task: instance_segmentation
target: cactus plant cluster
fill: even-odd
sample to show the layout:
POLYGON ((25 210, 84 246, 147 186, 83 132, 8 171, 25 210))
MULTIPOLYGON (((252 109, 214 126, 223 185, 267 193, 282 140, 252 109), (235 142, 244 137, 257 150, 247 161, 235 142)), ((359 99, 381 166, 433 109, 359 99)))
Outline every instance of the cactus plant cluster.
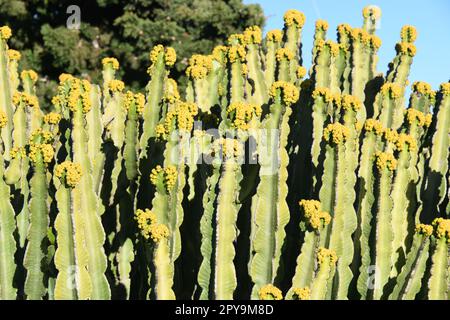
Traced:
POLYGON ((8 299, 318 299, 448 299, 450 280, 449 254, 450 234, 449 172, 450 83, 443 83, 437 92, 424 82, 414 82, 409 100, 404 97, 415 49, 416 28, 404 26, 387 74, 377 72, 377 52, 382 42, 374 33, 381 14, 374 6, 363 9, 364 25, 358 29, 342 23, 337 29, 337 41, 329 40, 327 21, 316 21, 311 70, 303 67, 301 38, 305 17, 299 10, 286 11, 284 30, 270 30, 264 39, 259 27, 249 27, 241 34, 231 35, 226 46, 217 46, 210 55, 192 55, 186 73, 190 80, 185 93, 179 93, 177 83, 170 76, 170 68, 176 63, 176 51, 158 44, 150 53, 149 80, 144 94, 125 90, 125 84, 115 76, 120 64, 115 58, 103 58, 103 83, 98 85, 63 73, 49 113, 39 106, 34 86, 38 76, 32 69, 19 72, 20 53, 7 47, 12 31, 6 26, 0 28, 0 299, 8 299))

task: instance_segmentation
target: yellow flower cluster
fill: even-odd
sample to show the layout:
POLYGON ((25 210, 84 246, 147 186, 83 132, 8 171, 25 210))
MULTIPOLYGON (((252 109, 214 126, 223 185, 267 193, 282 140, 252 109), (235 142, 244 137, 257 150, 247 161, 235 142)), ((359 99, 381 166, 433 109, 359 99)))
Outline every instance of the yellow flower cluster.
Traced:
POLYGON ((293 296, 298 300, 309 300, 311 296, 311 291, 309 287, 305 287, 303 288, 295 288, 293 291, 293 296))
POLYGON ((8 121, 6 113, 1 110, 0 111, 0 129, 5 127, 8 121))
POLYGON ((176 105, 174 109, 168 112, 166 116, 163 124, 159 124, 156 129, 157 136, 163 138, 170 133, 171 133, 173 128, 184 131, 191 131, 193 127, 194 120, 194 116, 198 115, 198 106, 194 103, 183 102, 179 101, 176 105))
POLYGON ((375 154, 376 164, 377 168, 381 171, 385 169, 386 168, 391 171, 395 170, 397 166, 397 161, 391 153, 387 153, 378 151, 375 154))
POLYGON ((169 237, 169 229, 163 224, 158 224, 156 216, 153 212, 148 209, 142 210, 138 209, 135 214, 135 219, 137 222, 139 228, 142 235, 146 240, 150 238, 156 243, 165 238, 169 237))
POLYGON ((7 51, 8 57, 10 60, 14 60, 17 61, 21 59, 21 55, 19 51, 11 49, 10 49, 7 51))
POLYGON ((416 55, 416 51, 417 51, 416 47, 413 43, 401 42, 399 43, 397 43, 396 48, 397 52, 408 56, 413 57, 416 55))
POLYGON ((389 128, 385 128, 384 133, 383 131, 383 136, 386 141, 392 143, 396 143, 398 139, 399 135, 398 135, 397 131, 389 128))
POLYGON ((376 50, 379 49, 382 43, 380 38, 375 35, 372 35, 368 33, 368 32, 361 28, 355 28, 351 29, 350 27, 350 31, 349 34, 352 38, 354 41, 358 41, 362 43, 365 47, 370 47, 376 50))
POLYGON ((412 108, 408 108, 410 109, 405 110, 406 118, 409 124, 411 124, 416 121, 419 126, 425 127, 429 127, 432 121, 432 114, 425 114, 422 112, 418 110, 412 108))
POLYGON ((230 46, 237 45, 245 45, 245 39, 243 34, 232 34, 228 37, 227 41, 230 46))
POLYGON ((61 73, 59 77, 60 84, 62 84, 75 78, 70 74, 65 73, 61 73))
POLYGON ((269 94, 272 98, 275 98, 278 93, 279 93, 282 100, 284 104, 289 105, 293 104, 298 101, 299 97, 299 90, 291 83, 283 81, 277 81, 272 84, 269 94))
POLYGON ((171 78, 167 78, 166 83, 166 85, 164 91, 164 95, 163 99, 168 103, 173 104, 178 101, 180 100, 180 94, 179 94, 177 82, 173 79, 171 78))
POLYGON ((113 57, 107 57, 102 59, 102 64, 104 67, 109 66, 111 66, 114 70, 118 70, 119 68, 119 63, 117 59, 113 57))
POLYGON ((31 108, 39 108, 39 102, 37 97, 33 95, 28 94, 24 92, 20 92, 16 91, 13 95, 12 100, 13 104, 17 106, 22 102, 23 103, 27 106, 31 108))
POLYGON ((123 81, 114 79, 115 80, 111 80, 108 84, 108 88, 113 92, 122 92, 124 89, 125 85, 123 81))
POLYGON ((294 54, 287 48, 280 48, 276 50, 276 59, 277 61, 281 61, 281 60, 285 59, 289 61, 293 59, 294 58, 294 54))
POLYGON ((91 84, 86 80, 80 80, 73 77, 71 84, 68 97, 68 104, 69 108, 72 112, 76 111, 80 102, 81 104, 83 113, 88 113, 92 106, 91 102, 90 97, 91 84))
POLYGON ((260 288, 259 292, 258 292, 260 300, 282 300, 283 298, 281 290, 271 284, 268 284, 260 288))
POLYGON ((440 92, 443 94, 441 95, 447 96, 445 95, 450 95, 450 82, 446 82, 448 83, 442 83, 440 86, 440 92))
POLYGON ((360 100, 355 96, 345 94, 341 96, 341 105, 344 110, 351 110, 355 111, 355 112, 361 108, 362 104, 360 100))
POLYGON ((421 224, 417 224, 415 228, 415 232, 421 234, 422 234, 428 237, 432 235, 433 231, 433 227, 431 225, 421 224))
POLYGON ((337 28, 338 32, 341 36, 344 35, 350 35, 352 31, 352 27, 348 24, 339 24, 337 28))
POLYGON ((10 150, 10 155, 12 159, 19 157, 23 158, 26 157, 26 151, 24 147, 16 147, 18 146, 14 147, 10 150))
POLYGON ((240 45, 233 45, 228 48, 228 56, 230 63, 233 63, 239 60, 242 64, 243 63, 246 61, 246 51, 244 46, 240 45))
POLYGON ((256 117, 258 118, 261 116, 262 110, 261 106, 249 103, 239 102, 234 102, 229 105, 227 109, 227 114, 234 116, 233 125, 236 128, 242 130, 248 130, 250 127, 250 121, 256 117))
POLYGON ((2 39, 7 40, 12 36, 12 32, 10 28, 7 26, 3 26, 1 27, 0 28, 0 35, 2 39))
POLYGON ((187 76, 193 79, 201 79, 206 77, 212 69, 212 65, 213 57, 212 55, 207 55, 209 56, 204 55, 194 54, 189 60, 189 65, 186 71, 187 76))
POLYGON ((296 10, 290 9, 292 10, 288 10, 284 15, 284 21, 285 25, 289 27, 290 26, 295 25, 300 28, 304 25, 305 21, 305 15, 301 12, 296 10))
POLYGON ((222 155, 222 158, 226 159, 228 158, 239 157, 242 153, 242 144, 237 139, 225 138, 221 138, 214 141, 212 149, 215 154, 222 155))
POLYGON ((165 65, 168 66, 172 66, 175 64, 176 60, 176 52, 172 47, 168 47, 164 48, 165 47, 161 45, 157 45, 152 48, 152 49, 149 55, 151 63, 155 64, 157 60, 159 55, 163 52, 164 53, 164 57, 165 65))
POLYGON ((259 26, 252 26, 245 29, 243 34, 244 38, 245 44, 260 44, 262 41, 262 32, 259 26))
POLYGON ((370 35, 370 45, 372 48, 376 50, 380 48, 382 44, 382 41, 378 36, 374 35, 370 35))
POLYGON ((385 83, 381 88, 381 92, 385 95, 390 97, 393 99, 397 99, 401 97, 403 92, 403 91, 401 86, 395 83, 385 83))
POLYGON ((273 29, 275 30, 268 31, 266 37, 266 41, 281 42, 283 37, 283 33, 282 30, 277 29, 273 29))
POLYGON ((21 72, 21 77, 22 81, 25 81, 27 77, 31 79, 33 81, 31 82, 36 82, 38 78, 38 77, 37 73, 33 70, 25 70, 21 72))
POLYGON ((217 61, 221 63, 225 63, 228 50, 227 46, 219 45, 213 49, 212 54, 213 58, 217 61))
POLYGON ((145 97, 143 94, 139 93, 134 94, 132 91, 127 91, 125 95, 125 101, 124 106, 127 111, 128 111, 133 103, 134 103, 136 108, 136 112, 140 115, 142 115, 144 107, 145 101, 145 97))
POLYGON ((363 17, 367 18, 371 17, 376 20, 380 19, 382 14, 381 9, 377 6, 370 5, 363 8, 363 17))
POLYGON ((308 221, 309 225, 314 229, 318 230, 318 229, 327 225, 331 222, 331 215, 327 212, 321 211, 321 205, 319 201, 315 200, 306 200, 304 199, 299 202, 299 204, 302 210, 304 216, 308 221))
POLYGON ((54 172, 55 176, 61 179, 68 187, 73 188, 78 184, 81 179, 82 173, 82 169, 80 164, 71 162, 72 161, 64 161, 64 162, 55 166, 54 172))
POLYGON ((40 154, 42 157, 43 162, 47 164, 51 162, 54 156, 54 150, 52 146, 52 145, 45 143, 41 144, 37 144, 31 143, 33 144, 30 144, 29 154, 28 155, 32 162, 37 163, 40 154))
POLYGON ((450 243, 450 219, 438 218, 436 218, 432 223, 435 229, 435 236, 440 239, 442 238, 446 238, 447 239, 447 243, 450 243))
POLYGON ((315 89, 312 94, 313 99, 318 99, 316 98, 322 97, 326 103, 329 103, 333 101, 333 96, 330 91, 329 88, 323 87, 325 88, 319 87, 315 89))
POLYGON ((315 26, 316 30, 318 30, 327 31, 329 26, 327 21, 325 20, 320 19, 316 21, 315 26))
POLYGON ((368 119, 365 121, 364 128, 367 132, 375 132, 375 134, 380 136, 384 133, 384 129, 382 125, 378 120, 372 119, 368 119))
POLYGON ((62 117, 61 116, 59 113, 53 112, 49 112, 51 113, 46 114, 43 118, 44 123, 53 125, 57 125, 60 121, 62 117))
POLYGON ((177 171, 175 166, 169 166, 166 168, 162 168, 159 164, 156 168, 152 169, 151 173, 150 174, 150 180, 152 184, 156 186, 158 182, 162 182, 169 193, 172 190, 176 183, 177 179, 177 171))
POLYGON ((317 257, 319 265, 324 265, 322 264, 326 263, 327 259, 329 259, 329 262, 330 266, 334 266, 337 261, 337 256, 335 252, 335 251, 321 247, 321 248, 318 249, 317 253, 317 257))
POLYGON ((330 40, 325 41, 323 40, 319 40, 316 47, 319 52, 325 48, 328 48, 330 52, 331 56, 335 57, 339 54, 340 46, 340 45, 330 40))
POLYGON ((328 142, 332 142, 333 144, 338 145, 345 142, 348 137, 350 134, 350 129, 347 127, 339 123, 335 123, 331 124, 328 124, 326 128, 324 130, 323 136, 324 140, 328 142))
POLYGON ((307 72, 306 68, 302 66, 298 66, 300 67, 297 67, 296 74, 298 79, 300 79, 304 78, 307 72))
POLYGON ((30 138, 30 143, 38 142, 47 143, 51 142, 54 138, 53 134, 49 131, 38 128, 31 133, 30 138))
POLYGON ((431 85, 425 82, 417 81, 412 84, 412 90, 417 93, 427 96, 430 98, 434 98, 435 96, 435 91, 433 91, 431 85))
POLYGON ((402 42, 412 43, 413 41, 414 43, 417 38, 417 31, 415 27, 410 25, 404 25, 401 30, 401 34, 400 34, 402 42))
POLYGON ((398 136, 397 140, 395 141, 396 149, 399 151, 408 150, 413 152, 417 150, 417 143, 415 139, 410 135, 402 133, 401 132, 398 136))

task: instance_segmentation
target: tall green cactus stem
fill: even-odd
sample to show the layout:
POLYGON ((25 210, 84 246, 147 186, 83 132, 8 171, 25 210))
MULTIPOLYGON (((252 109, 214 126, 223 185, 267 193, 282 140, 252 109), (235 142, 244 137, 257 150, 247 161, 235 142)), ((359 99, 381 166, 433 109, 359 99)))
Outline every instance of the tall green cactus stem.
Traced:
POLYGON ((423 202, 421 210, 421 214, 426 221, 432 217, 432 213, 438 211, 438 206, 442 203, 445 198, 448 187, 445 175, 448 169, 448 161, 443 160, 449 158, 449 148, 450 140, 449 136, 450 120, 450 83, 442 83, 437 99, 436 107, 434 111, 435 119, 433 134, 431 144, 431 157, 428 163, 428 170, 425 185, 425 190, 421 196, 423 202))
POLYGON ((237 102, 243 102, 246 89, 246 83, 245 78, 248 71, 246 63, 246 58, 247 54, 244 46, 239 44, 229 46, 228 53, 228 58, 229 64, 228 68, 230 77, 230 100, 229 98, 230 103, 237 102))
POLYGON ((328 22, 324 20, 317 20, 315 24, 315 29, 313 46, 312 53, 312 60, 313 64, 315 63, 320 46, 320 44, 325 42, 328 28, 328 22))
MULTIPOLYGON (((10 191, 8 186, 5 182, 3 178, 0 178, 0 195, 3 200, 0 204, 0 298, 5 299, 12 300, 16 298, 16 289, 13 285, 13 280, 16 268, 14 257, 16 250, 16 244, 14 238, 15 223, 14 214, 14 210, 10 202, 5 200, 10 198, 10 191)), ((3 176, 4 164, 4 159, 0 152, 0 176, 3 176)), ((0 111, 0 118, 6 119, 6 115, 0 111)))
POLYGON ((416 29, 412 26, 406 26, 402 27, 401 32, 401 42, 397 43, 396 48, 397 54, 393 61, 390 65, 390 69, 386 77, 387 82, 395 83, 403 87, 407 86, 407 81, 409 74, 413 58, 416 53, 416 48, 414 44, 413 44, 417 37, 417 33, 416 29))
POLYGON ((8 56, 9 76, 11 95, 16 91, 17 91, 20 84, 20 80, 18 72, 18 63, 21 57, 21 53, 17 51, 12 49, 8 49, 7 52, 8 56))
POLYGON ((267 84, 266 84, 262 67, 261 60, 260 51, 260 47, 262 40, 262 34, 261 29, 257 26, 247 28, 244 32, 244 40, 246 44, 247 55, 246 59, 248 68, 248 78, 253 81, 253 88, 249 97, 249 102, 259 105, 262 105, 267 102, 269 97, 268 94, 267 84))
POLYGON ((55 253, 55 265, 58 271, 55 287, 55 299, 70 300, 83 300, 91 297, 92 285, 88 270, 88 253, 86 249, 86 239, 83 228, 84 221, 82 212, 80 210, 81 193, 75 189, 81 179, 82 169, 80 165, 68 161, 58 164, 55 168, 55 176, 62 181, 54 181, 57 186, 57 190, 55 195, 59 212, 55 221, 55 228, 57 232, 57 249, 55 253))
POLYGON ((193 90, 193 100, 191 101, 196 103, 201 111, 205 112, 209 112, 211 107, 218 102, 218 87, 219 83, 218 72, 222 65, 218 65, 214 55, 204 56, 206 55, 196 55, 192 56, 189 60, 189 65, 185 72, 191 80, 190 85, 193 90))
POLYGON ((311 300, 322 300, 326 298, 327 292, 331 291, 329 287, 330 283, 333 278, 335 271, 336 262, 338 259, 335 252, 331 250, 322 247, 317 250, 317 256, 318 270, 313 281, 311 285, 311 300))
POLYGON ((281 251, 285 236, 285 227, 289 220, 289 209, 286 201, 287 193, 287 167, 289 159, 286 149, 287 140, 290 130, 288 124, 292 111, 290 105, 296 102, 299 97, 299 92, 292 84, 285 82, 275 82, 272 86, 270 92, 273 102, 270 108, 270 114, 262 121, 261 126, 264 136, 258 137, 258 155, 260 163, 260 181, 255 195, 252 200, 252 247, 253 255, 250 262, 250 274, 254 283, 251 297, 255 298, 260 288, 264 285, 274 282, 279 267, 281 251))
POLYGON ((163 97, 165 80, 169 71, 165 68, 173 66, 176 60, 176 52, 170 47, 165 48, 161 45, 157 45, 152 50, 150 54, 151 65, 148 70, 148 72, 151 78, 146 88, 147 92, 147 102, 143 114, 143 132, 140 139, 140 150, 141 150, 139 158, 142 159, 147 153, 148 140, 151 138, 156 136, 155 128, 159 121, 161 110, 161 101, 163 97))
POLYGON ((89 158, 88 151, 88 134, 86 130, 86 119, 85 114, 89 112, 91 107, 90 94, 91 87, 90 83, 85 80, 81 81, 75 78, 71 80, 71 86, 68 98, 68 106, 72 114, 72 128, 71 132, 73 144, 73 161, 80 164, 83 170, 83 174, 78 187, 77 187, 81 201, 79 202, 80 208, 76 208, 83 214, 83 229, 85 235, 88 255, 88 268, 92 284, 92 288, 91 299, 108 299, 110 296, 110 289, 105 274, 107 262, 103 246, 105 239, 105 233, 102 227, 100 216, 103 211, 103 207, 100 201, 96 196, 93 183, 92 172, 92 165, 89 158))
POLYGON ((449 288, 448 286, 450 278, 450 271, 448 267, 449 258, 448 251, 450 240, 450 219, 437 218, 433 222, 435 238, 435 242, 433 243, 431 268, 430 272, 431 274, 428 283, 428 299, 433 300, 447 300, 449 295, 449 288))
POLYGON ((53 148, 49 143, 49 137, 38 132, 30 137, 29 157, 33 165, 33 176, 30 182, 30 193, 31 197, 30 204, 30 224, 27 237, 28 241, 23 262, 27 272, 25 283, 25 292, 27 299, 34 300, 39 300, 43 298, 47 290, 44 281, 44 271, 48 264, 46 260, 47 250, 47 230, 49 222, 48 213, 48 198, 47 165, 53 160, 54 152, 53 148))
POLYGON ((344 53, 343 62, 343 66, 338 65, 339 75, 342 71, 341 77, 342 81, 341 82, 341 94, 350 94, 351 90, 350 83, 350 75, 352 70, 351 59, 351 49, 350 51, 351 45, 351 27, 347 24, 340 24, 337 28, 337 34, 338 42, 342 52, 344 53), (343 70, 341 71, 342 66, 343 70))
POLYGON ((297 259, 297 264, 295 274, 292 280, 292 284, 291 288, 286 295, 286 299, 292 299, 296 294, 296 289, 310 286, 317 272, 317 252, 323 242, 323 236, 321 236, 322 229, 330 223, 331 219, 330 215, 327 212, 321 211, 321 206, 319 201, 315 200, 302 200, 299 202, 303 216, 303 220, 300 224, 300 228, 306 229, 304 240, 301 251, 297 259))
POLYGON ((375 100, 375 105, 379 105, 378 109, 382 111, 379 114, 378 119, 384 128, 398 129, 403 122, 404 113, 403 100, 403 88, 397 84, 393 83, 385 83, 382 87, 380 91, 375 100))
POLYGON ((283 32, 277 29, 276 30, 272 30, 267 33, 265 40, 266 49, 264 69, 264 74, 266 86, 270 87, 276 79, 276 52, 280 47, 283 36, 283 32))
POLYGON ((433 229, 431 225, 418 224, 416 227, 416 232, 414 235, 411 248, 406 258, 406 261, 400 273, 397 278, 397 282, 392 292, 389 297, 389 299, 396 300, 414 300, 421 288, 422 283, 422 279, 425 273, 426 266, 429 255, 430 239, 433 229))
POLYGON ((12 33, 10 28, 8 26, 4 26, 0 28, 0 81, 1 85, 0 96, 0 109, 6 116, 7 121, 5 126, 1 130, 1 134, 4 147, 4 159, 9 161, 10 157, 9 153, 12 147, 13 114, 14 111, 12 103, 11 90, 9 81, 10 77, 8 71, 8 48, 7 41, 11 36, 12 33))
MULTIPOLYGON (((352 145, 353 141, 350 128, 338 123, 333 124, 329 124, 324 131, 323 137, 327 142, 325 154, 324 169, 322 179, 322 185, 319 195, 323 210, 328 211, 333 218, 332 223, 326 230, 326 244, 339 255, 339 260, 337 264, 337 273, 333 287, 333 296, 338 299, 345 299, 347 296, 348 288, 352 277, 352 273, 349 267, 352 261, 354 249, 352 244, 351 237, 356 229, 357 223, 356 213, 353 207, 345 204, 354 202, 355 194, 352 187, 356 179, 354 169, 355 160, 351 156, 356 157, 355 153, 352 153, 352 145)), ((355 113, 355 109, 351 112, 355 113)))
POLYGON ((375 273, 376 273, 373 290, 371 292, 373 299, 378 300, 382 298, 385 291, 385 286, 389 279, 391 268, 391 257, 392 251, 393 229, 391 215, 393 204, 393 200, 391 197, 391 189, 393 173, 397 166, 397 160, 389 153, 377 152, 375 166, 377 171, 376 178, 376 190, 375 192, 377 201, 374 215, 375 219, 375 223, 373 231, 375 233, 373 249, 373 258, 372 262, 375 267, 375 273))
POLYGON ((301 34, 303 26, 305 22, 305 16, 302 12, 295 10, 288 10, 284 15, 284 47, 294 54, 294 58, 289 61, 289 76, 290 81, 294 81, 296 77, 296 72, 297 68, 301 63, 301 34))

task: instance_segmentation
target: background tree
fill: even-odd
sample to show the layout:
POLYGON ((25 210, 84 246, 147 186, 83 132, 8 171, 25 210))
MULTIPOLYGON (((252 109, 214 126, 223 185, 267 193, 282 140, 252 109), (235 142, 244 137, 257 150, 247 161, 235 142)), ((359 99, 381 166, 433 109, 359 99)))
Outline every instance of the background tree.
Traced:
POLYGON ((21 67, 34 69, 39 73, 38 96, 52 96, 56 88, 55 83, 60 73, 66 72, 98 82, 101 76, 101 58, 112 55, 121 61, 121 77, 134 89, 142 89, 147 81, 146 69, 149 63, 148 53, 155 44, 169 45, 176 49, 178 58, 173 75, 183 84, 184 71, 192 54, 210 52, 214 46, 225 41, 229 34, 241 32, 249 25, 264 25, 264 16, 260 5, 244 5, 241 0, 88 0, 84 1, 62 0, 0 0, 0 20, 12 28, 14 35, 10 42, 11 47, 22 52, 21 67), (75 3, 81 10, 81 25, 79 30, 67 29, 66 22, 71 14, 67 12, 67 8, 75 3))

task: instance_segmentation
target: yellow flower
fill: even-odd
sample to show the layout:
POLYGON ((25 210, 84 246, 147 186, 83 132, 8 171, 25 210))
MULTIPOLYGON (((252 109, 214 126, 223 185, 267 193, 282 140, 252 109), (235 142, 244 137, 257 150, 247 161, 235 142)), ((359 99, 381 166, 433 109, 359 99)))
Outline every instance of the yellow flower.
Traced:
POLYGON ((418 110, 411 108, 410 108, 405 111, 406 117, 407 120, 410 125, 416 122, 420 126, 424 127, 428 127, 431 123, 432 119, 432 115, 430 114, 425 114, 422 112, 418 110))
POLYGON ((377 50, 381 47, 382 43, 381 39, 378 36, 374 35, 369 35, 370 45, 373 49, 377 50))
POLYGON ((368 47, 371 45, 371 38, 370 34, 363 29, 361 28, 355 28, 351 30, 350 35, 354 41, 357 41, 368 47))
POLYGON ((62 84, 67 81, 69 81, 75 78, 71 75, 66 73, 61 73, 63 74, 60 74, 59 78, 60 84, 62 84))
POLYGON ((398 139, 399 135, 398 135, 397 131, 394 130, 389 128, 386 128, 383 135, 386 141, 392 143, 396 143, 398 139))
POLYGON ((53 112, 49 112, 51 113, 46 114, 43 118, 44 123, 48 124, 57 125, 61 119, 61 115, 59 113, 53 112))
POLYGON ((341 96, 341 105, 344 110, 352 110, 356 112, 357 111, 361 108, 362 104, 360 100, 355 96, 344 94, 346 95, 341 96))
POLYGON ((246 51, 244 46, 240 45, 233 45, 228 48, 228 58, 231 64, 239 60, 242 64, 243 63, 246 61, 246 51))
POLYGON ((344 36, 345 35, 349 36, 351 34, 352 30, 351 26, 348 24, 341 24, 339 25, 338 25, 337 29, 340 36, 344 36))
POLYGON ((334 144, 337 145, 344 143, 346 141, 350 134, 350 129, 343 125, 339 123, 336 123, 332 124, 328 124, 326 128, 324 130, 323 137, 326 141, 334 144))
POLYGON ((6 113, 1 110, 0 111, 0 129, 5 127, 8 121, 6 113))
POLYGON ((309 300, 311 296, 311 291, 309 287, 306 287, 302 288, 296 288, 293 290, 293 294, 296 299, 299 300, 309 300))
POLYGON ((21 103, 21 102, 25 104, 25 106, 32 108, 39 108, 39 102, 37 97, 33 95, 30 95, 24 92, 20 92, 16 91, 13 95, 12 100, 13 104, 17 106, 21 103))
POLYGON ((187 76, 193 79, 201 79, 206 77, 212 69, 212 65, 213 57, 212 55, 207 56, 203 55, 195 54, 189 59, 189 65, 186 71, 187 76))
POLYGON ((110 66, 113 68, 111 69, 118 70, 119 68, 119 63, 117 59, 113 57, 107 57, 102 59, 102 64, 105 68, 106 66, 110 66))
POLYGON ((108 88, 113 92, 122 92, 124 89, 125 85, 123 81, 117 80, 111 80, 108 84, 108 88))
POLYGON ((234 127, 242 130, 248 130, 250 127, 250 123, 252 119, 261 117, 262 110, 261 106, 248 103, 240 102, 234 102, 228 106, 227 111, 227 115, 231 115, 232 123, 234 127))
POLYGON ((302 66, 299 66, 296 71, 297 78, 300 79, 304 78, 307 72, 306 68, 302 66))
POLYGON ((158 165, 158 166, 153 169, 152 170, 150 176, 150 180, 152 184, 156 186, 159 182, 162 182, 166 189, 166 191, 170 192, 172 190, 176 183, 177 179, 177 170, 175 166, 169 166, 163 169, 162 167, 158 165))
POLYGON ((277 29, 273 29, 275 30, 268 31, 266 37, 266 41, 281 42, 283 37, 283 33, 282 30, 277 29))
POLYGON ((0 35, 2 39, 7 40, 11 37, 12 33, 11 29, 7 26, 3 26, 1 27, 0 28, 0 35))
POLYGON ((450 219, 438 218, 436 218, 432 223, 435 229, 435 236, 439 239, 445 238, 447 239, 447 243, 450 243, 450 219))
POLYGON ((280 48, 276 50, 276 57, 277 61, 281 61, 281 60, 285 59, 289 61, 293 59, 294 58, 294 54, 287 48, 280 48))
POLYGON ((448 83, 442 83, 440 86, 440 90, 442 94, 442 95, 447 96, 445 95, 450 95, 450 82, 446 82, 448 83))
POLYGON ((39 160, 39 155, 41 155, 42 159, 45 164, 47 164, 51 162, 54 156, 54 151, 53 147, 49 144, 43 143, 45 144, 30 144, 29 155, 28 155, 32 162, 35 163, 39 160))
POLYGON ((327 31, 329 26, 328 27, 328 22, 325 20, 319 19, 318 21, 317 19, 315 26, 316 30, 318 30, 327 31))
POLYGON ((32 70, 25 70, 21 72, 21 77, 22 81, 26 81, 26 78, 29 78, 33 81, 31 82, 36 82, 38 78, 38 76, 36 72, 32 70))
POLYGON ((417 31, 415 27, 410 25, 406 25, 402 27, 401 32, 401 38, 402 42, 412 43, 413 42, 417 39, 417 31))
POLYGON ((380 171, 384 170, 386 167, 389 171, 393 171, 396 169, 397 165, 397 161, 391 153, 387 153, 378 151, 375 154, 375 162, 378 169, 380 171))
POLYGON ((8 53, 8 57, 10 60, 14 60, 17 61, 21 59, 21 55, 19 51, 11 49, 9 49, 7 53, 8 53))
POLYGON ((417 81, 412 84, 412 90, 417 93, 423 95, 430 97, 428 98, 433 98, 435 97, 435 93, 432 89, 431 85, 425 82, 417 81))
POLYGON ((154 64, 156 63, 159 56, 162 52, 164 55, 164 62, 166 66, 172 66, 175 64, 176 60, 176 51, 171 47, 164 48, 164 46, 163 46, 159 44, 159 45, 154 46, 150 53, 150 61, 154 64))
POLYGON ((393 99, 397 99, 401 97, 403 93, 403 90, 401 86, 395 83, 386 83, 381 87, 381 91, 384 95, 388 96, 393 99))
POLYGON ((162 224, 157 223, 157 218, 155 214, 151 210, 147 209, 143 210, 139 209, 135 212, 135 220, 136 220, 142 236, 146 239, 150 238, 156 243, 165 238, 169 237, 169 231, 168 227, 162 224))
POLYGON ((304 217, 312 228, 318 230, 323 227, 327 225, 331 222, 331 217, 328 212, 321 211, 321 205, 319 201, 315 200, 300 200, 299 204, 304 217))
POLYGON ((322 97, 326 103, 330 103, 333 99, 333 97, 329 89, 330 88, 323 88, 319 87, 314 90, 312 94, 313 99, 317 99, 320 97, 322 97))
POLYGON ((285 25, 289 27, 294 25, 300 28, 304 25, 305 21, 305 16, 302 12, 295 10, 288 10, 284 15, 284 21, 285 25))
POLYGON ((260 44, 262 40, 262 32, 259 26, 252 26, 245 29, 243 34, 245 43, 248 44, 260 44))
POLYGON ((337 260, 337 256, 335 252, 335 251, 321 247, 321 248, 318 249, 317 253, 317 257, 319 265, 322 265, 327 262, 327 259, 330 266, 334 266, 336 264, 337 260))
POLYGON ((165 53, 165 64, 168 66, 172 66, 175 64, 176 60, 176 53, 175 49, 171 47, 167 47, 165 53))
POLYGON ((316 47, 319 52, 325 48, 328 48, 329 52, 330 52, 331 56, 336 57, 339 53, 340 47, 341 49, 340 45, 330 40, 325 41, 323 40, 319 40, 316 46, 316 47))
POLYGON ((225 63, 228 50, 227 46, 219 45, 213 49, 212 55, 215 60, 221 63, 225 63))
POLYGON ((16 147, 18 146, 14 147, 10 150, 10 155, 12 159, 14 159, 18 157, 22 158, 26 157, 26 151, 24 147, 16 147))
POLYGON ((54 173, 56 177, 60 178, 62 182, 66 184, 68 187, 73 188, 78 184, 81 179, 82 173, 81 165, 77 163, 74 163, 70 161, 64 161, 64 162, 55 166, 54 173))
POLYGON ((399 42, 401 43, 397 43, 396 47, 397 53, 399 53, 410 56, 410 57, 414 57, 416 54, 417 49, 416 48, 414 44, 405 42, 399 42))
POLYGON ((169 230, 167 226, 163 224, 152 224, 150 228, 150 236, 152 240, 156 243, 168 237, 169 235, 169 230))
POLYGON ((422 234, 428 237, 432 235, 433 231, 433 226, 431 225, 421 224, 417 224, 415 228, 415 232, 421 234, 422 234))
POLYGON ((297 88, 291 83, 283 81, 277 81, 272 84, 269 94, 272 98, 273 99, 279 94, 284 104, 289 105, 293 104, 298 101, 299 97, 299 92, 297 88))
POLYGON ((281 290, 271 284, 267 284, 260 289, 258 293, 259 295, 260 300, 282 300, 283 298, 281 290))
POLYGON ((397 140, 395 142, 396 148, 398 151, 409 150, 409 151, 413 152, 417 150, 417 143, 415 139, 410 135, 405 134, 401 132, 398 136, 397 140))

